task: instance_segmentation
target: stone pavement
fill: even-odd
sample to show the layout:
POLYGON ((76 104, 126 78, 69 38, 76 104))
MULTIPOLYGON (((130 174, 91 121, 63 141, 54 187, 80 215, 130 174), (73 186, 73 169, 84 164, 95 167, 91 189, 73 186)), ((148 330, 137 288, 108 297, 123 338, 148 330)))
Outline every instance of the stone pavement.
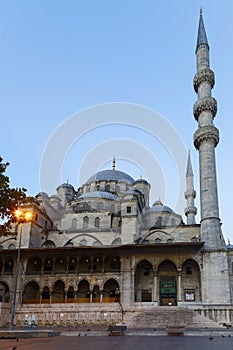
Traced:
POLYGON ((95 349, 106 350, 149 350, 153 349, 166 350, 170 350, 174 348, 178 350, 232 350, 233 346, 233 337, 214 337, 210 340, 208 336, 198 337, 171 337, 163 336, 159 337, 151 336, 136 336, 106 337, 82 337, 74 336, 76 337, 59 336, 57 337, 38 339, 33 338, 27 339, 22 339, 0 340, 0 349, 9 350, 57 350, 75 350, 79 349, 84 350, 91 350, 95 349))

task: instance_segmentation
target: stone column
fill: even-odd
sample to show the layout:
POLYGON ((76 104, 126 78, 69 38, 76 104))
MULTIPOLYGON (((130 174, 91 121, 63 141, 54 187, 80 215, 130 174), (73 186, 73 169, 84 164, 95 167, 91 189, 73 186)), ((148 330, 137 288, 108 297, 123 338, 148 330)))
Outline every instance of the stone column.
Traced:
POLYGON ((178 274, 178 287, 177 296, 178 302, 181 302, 182 300, 182 290, 181 277, 182 269, 178 268, 177 270, 178 274))
POLYGON ((76 303, 77 299, 77 291, 75 291, 74 294, 74 303, 76 303))
POLYGON ((154 274, 153 277, 153 301, 156 302, 158 301, 157 290, 157 281, 158 275, 157 270, 154 270, 153 273, 154 274))
POLYGON ((100 303, 104 302, 103 301, 103 290, 100 290, 100 303))
POLYGON ((133 268, 131 271, 131 292, 132 290, 131 297, 131 302, 134 303, 135 299, 135 272, 133 268))
POLYGON ((91 290, 90 293, 90 303, 92 303, 93 297, 93 290, 91 290))

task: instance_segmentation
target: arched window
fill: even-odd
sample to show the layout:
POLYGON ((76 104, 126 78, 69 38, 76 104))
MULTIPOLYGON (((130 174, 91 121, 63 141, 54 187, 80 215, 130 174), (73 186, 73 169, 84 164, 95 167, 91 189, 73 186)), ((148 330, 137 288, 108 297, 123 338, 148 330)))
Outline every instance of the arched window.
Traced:
POLYGON ((77 220, 75 217, 72 221, 72 229, 76 229, 77 227, 77 220))
POLYGON ((83 228, 88 228, 88 225, 89 219, 86 215, 83 219, 83 228))
POLYGON ((10 244, 8 248, 9 249, 16 249, 16 248, 15 244, 10 244))
POLYGON ((160 238, 156 238, 155 240, 155 244, 160 244, 161 243, 161 239, 160 238))
POLYGON ((106 184, 105 189, 106 192, 110 192, 110 184, 106 184))
POLYGON ((97 185, 96 187, 96 191, 100 191, 100 185, 97 185))
POLYGON ((82 239, 79 244, 81 246, 86 246, 87 244, 87 240, 86 239, 82 239))
POLYGON ((104 209, 104 205, 103 202, 99 202, 97 206, 98 211, 99 210, 103 210, 104 209))
POLYGON ((116 192, 119 193, 121 189, 119 185, 116 185, 116 192))
POLYGON ((96 218, 95 219, 95 227, 100 227, 100 218, 98 217, 96 218))

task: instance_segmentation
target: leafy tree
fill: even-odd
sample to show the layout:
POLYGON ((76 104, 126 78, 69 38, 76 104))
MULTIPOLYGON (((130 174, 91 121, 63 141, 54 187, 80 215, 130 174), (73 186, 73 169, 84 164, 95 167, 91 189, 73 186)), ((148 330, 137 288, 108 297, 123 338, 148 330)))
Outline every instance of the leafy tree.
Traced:
POLYGON ((8 234, 10 226, 13 221, 15 223, 14 212, 19 205, 27 203, 31 199, 26 196, 26 189, 22 187, 23 188, 10 188, 10 181, 9 177, 5 174, 6 170, 10 163, 4 163, 2 158, 0 155, 0 218, 2 222, 0 226, 0 235, 8 234))

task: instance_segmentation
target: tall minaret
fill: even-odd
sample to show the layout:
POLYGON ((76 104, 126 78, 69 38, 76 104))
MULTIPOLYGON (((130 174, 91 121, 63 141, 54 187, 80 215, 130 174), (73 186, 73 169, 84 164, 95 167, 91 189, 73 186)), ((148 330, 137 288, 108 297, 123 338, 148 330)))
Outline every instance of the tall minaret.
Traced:
POLYGON ((199 151, 200 181, 200 193, 201 215, 201 238, 205 243, 205 249, 217 249, 225 247, 225 243, 222 235, 219 216, 216 173, 215 156, 215 148, 219 141, 219 130, 214 126, 213 121, 217 111, 217 101, 210 95, 215 82, 214 72, 209 67, 209 46, 206 34, 201 9, 200 16, 196 52, 197 72, 194 78, 194 89, 198 95, 198 99, 194 105, 193 113, 195 118, 198 122, 198 129, 194 135, 194 145, 199 151))
POLYGON ((187 217, 187 225, 194 225, 195 223, 195 216, 197 212, 194 202, 196 196, 196 192, 194 189, 194 185, 193 176, 194 178, 192 167, 190 153, 190 151, 189 150, 187 163, 186 180, 186 187, 185 198, 187 202, 187 205, 185 209, 185 214, 187 217))

